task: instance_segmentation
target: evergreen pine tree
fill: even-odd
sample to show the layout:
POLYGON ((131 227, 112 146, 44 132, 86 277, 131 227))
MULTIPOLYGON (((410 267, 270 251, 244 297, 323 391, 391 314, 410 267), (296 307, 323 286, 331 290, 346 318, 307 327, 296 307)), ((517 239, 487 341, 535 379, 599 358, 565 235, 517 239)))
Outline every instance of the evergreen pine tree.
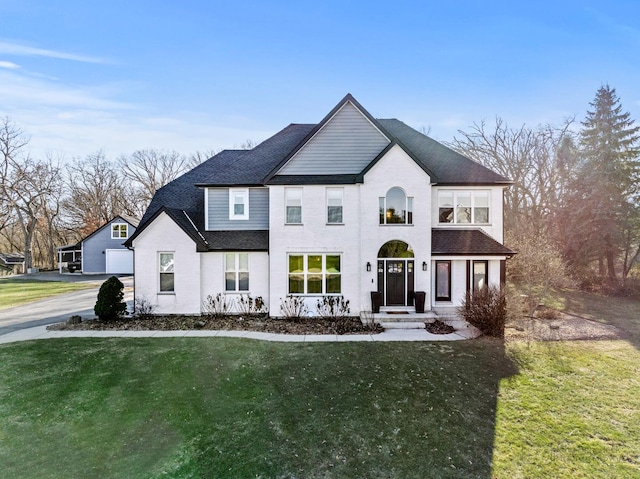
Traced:
POLYGON ((606 85, 599 88, 588 112, 580 133, 580 151, 581 161, 576 180, 567 205, 572 217, 570 247, 575 260, 587 265, 597 258, 601 277, 605 275, 605 269, 610 280, 616 278, 615 263, 623 247, 624 227, 630 214, 638 208, 629 208, 635 203, 640 175, 640 167, 638 143, 640 127, 635 126, 628 112, 624 112, 614 88, 606 85))

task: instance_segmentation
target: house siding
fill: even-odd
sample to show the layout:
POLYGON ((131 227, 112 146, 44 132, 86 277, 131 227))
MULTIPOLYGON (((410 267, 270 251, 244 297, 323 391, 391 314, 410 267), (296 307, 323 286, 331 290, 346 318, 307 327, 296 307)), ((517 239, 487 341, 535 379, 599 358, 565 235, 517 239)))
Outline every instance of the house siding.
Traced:
MULTIPOLYGON (((118 218, 101 228, 90 237, 82 242, 82 271, 86 274, 102 274, 106 272, 106 250, 111 249, 126 249, 123 244, 126 240, 126 238, 111 239, 111 225, 117 223, 126 223, 126 222, 118 218)), ((129 237, 135 232, 135 228, 130 224, 127 223, 129 237)))
POLYGON ((207 230, 212 231, 251 230, 269 230, 269 192, 268 188, 249 188, 249 219, 245 220, 229 220, 229 188, 208 188, 204 191, 208 198, 206 202, 208 215, 207 230))
POLYGON ((316 175, 330 173, 334 174, 358 174, 389 144, 389 140, 381 134, 361 112, 349 102, 334 116, 325 125, 277 174, 282 175, 316 175))

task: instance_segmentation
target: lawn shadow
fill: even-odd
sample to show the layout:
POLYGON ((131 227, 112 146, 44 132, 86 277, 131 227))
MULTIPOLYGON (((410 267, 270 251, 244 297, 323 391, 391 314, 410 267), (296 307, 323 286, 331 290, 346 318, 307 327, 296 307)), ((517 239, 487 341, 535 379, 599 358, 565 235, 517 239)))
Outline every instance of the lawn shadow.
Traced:
POLYGON ((471 341, 415 343, 370 343, 297 345, 292 356, 290 348, 267 345, 269 362, 260 360, 258 375, 252 377, 252 391, 260 391, 260 397, 251 399, 251 420, 246 420, 248 405, 240 406, 237 413, 228 410, 225 417, 208 418, 226 436, 203 434, 197 448, 205 452, 197 469, 215 475, 240 462, 245 466, 237 477, 271 476, 290 477, 480 478, 491 479, 496 426, 496 415, 501 381, 518 373, 517 365, 508 357, 503 341, 482 338, 471 341), (229 431, 233 431, 235 455, 231 464, 229 457, 216 452, 222 443, 229 441, 229 431), (252 441, 251 453, 246 456, 240 452, 243 441, 252 441), (238 429, 238 418, 242 418, 242 429, 238 429))

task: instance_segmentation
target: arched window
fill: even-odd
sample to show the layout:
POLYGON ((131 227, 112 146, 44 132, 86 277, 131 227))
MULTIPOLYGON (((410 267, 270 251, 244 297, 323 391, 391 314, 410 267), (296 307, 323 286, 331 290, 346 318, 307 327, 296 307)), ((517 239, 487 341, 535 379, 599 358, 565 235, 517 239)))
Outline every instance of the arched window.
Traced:
POLYGON ((391 240, 384 244, 380 249, 378 253, 378 258, 414 258, 414 253, 410 246, 406 242, 399 240, 391 240))
POLYGON ((403 189, 399 187, 393 187, 387 192, 387 196, 379 198, 379 210, 380 224, 412 224, 412 215, 413 197, 407 197, 403 189))

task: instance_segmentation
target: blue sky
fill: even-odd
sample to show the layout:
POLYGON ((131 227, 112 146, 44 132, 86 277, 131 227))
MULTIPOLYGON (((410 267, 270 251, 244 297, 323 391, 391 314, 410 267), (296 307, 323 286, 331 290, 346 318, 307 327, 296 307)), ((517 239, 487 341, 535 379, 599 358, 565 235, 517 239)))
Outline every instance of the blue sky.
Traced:
POLYGON ((111 159, 146 147, 187 152, 236 147, 248 139, 262 141, 290 123, 317 123, 347 93, 351 93, 375 118, 398 118, 416 128, 430 128, 431 137, 449 142, 459 130, 467 130, 475 122, 502 117, 511 126, 546 123, 558 124, 571 115, 582 121, 598 87, 606 82, 616 89, 625 110, 640 123, 640 1, 576 1, 395 1, 195 1, 111 0, 107 2, 31 0, 0 0, 0 117, 8 116, 31 137, 29 148, 34 156, 49 154, 70 160, 103 150, 111 159))

